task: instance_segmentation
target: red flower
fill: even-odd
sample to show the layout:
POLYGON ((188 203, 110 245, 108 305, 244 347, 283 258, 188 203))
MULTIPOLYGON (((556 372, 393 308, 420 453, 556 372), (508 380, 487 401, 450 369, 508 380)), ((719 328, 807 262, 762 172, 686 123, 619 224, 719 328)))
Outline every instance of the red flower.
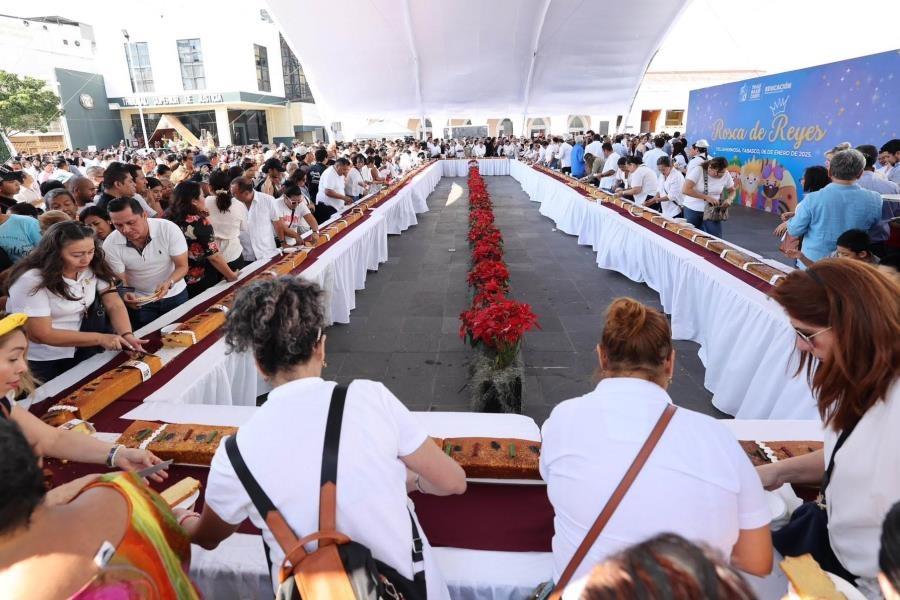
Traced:
POLYGON ((493 242, 488 240, 481 240, 476 243, 472 253, 472 264, 487 260, 494 261, 498 261, 502 260, 502 245, 493 242))
POLYGON ((504 286, 508 285, 509 277, 509 273, 506 265, 502 261, 490 260, 484 260, 474 265, 468 275, 467 280, 470 286, 480 288, 489 281, 495 281, 504 286))
POLYGON ((510 365, 514 361, 524 334, 535 327, 539 327, 536 316, 528 305, 501 297, 481 307, 473 307, 460 315, 461 322, 460 335, 464 340, 467 336, 473 346, 482 345, 496 354, 498 367, 502 368, 510 365))

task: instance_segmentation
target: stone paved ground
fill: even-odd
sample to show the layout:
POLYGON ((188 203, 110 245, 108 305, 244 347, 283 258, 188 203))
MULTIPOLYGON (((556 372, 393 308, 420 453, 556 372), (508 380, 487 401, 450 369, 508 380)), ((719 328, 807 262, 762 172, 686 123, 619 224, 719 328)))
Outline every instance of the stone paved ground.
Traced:
MULTIPOLYGON (((345 383, 357 377, 382 381, 412 410, 468 410, 467 363, 471 353, 458 337, 459 316, 469 302, 465 279, 468 268, 466 179, 445 177, 428 199, 430 212, 419 216, 419 225, 389 239, 389 261, 367 278, 366 289, 357 293, 357 308, 352 312, 350 325, 335 325, 328 330, 326 377, 345 383)), ((485 177, 495 208, 496 221, 505 239, 505 259, 511 271, 512 298, 532 304, 543 329, 527 334, 523 354, 526 370, 524 410, 541 424, 556 403, 591 390, 596 361, 594 349, 599 337, 603 310, 613 298, 627 295, 659 308, 657 293, 612 271, 598 269, 591 249, 577 245, 575 238, 554 230, 553 222, 538 213, 538 209, 512 177, 485 177)), ((697 356, 697 344, 676 341, 677 369, 670 392, 677 404, 720 417, 725 416, 710 405, 711 394, 703 387, 704 369, 697 356)), ((767 236, 779 219, 747 209, 737 209, 726 226, 725 237, 776 259, 773 239, 767 236)))

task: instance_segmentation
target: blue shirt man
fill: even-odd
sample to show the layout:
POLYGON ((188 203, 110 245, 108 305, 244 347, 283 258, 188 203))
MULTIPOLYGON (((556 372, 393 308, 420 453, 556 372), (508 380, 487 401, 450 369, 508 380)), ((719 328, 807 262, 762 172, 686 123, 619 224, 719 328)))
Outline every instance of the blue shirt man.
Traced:
POLYGON ((833 182, 821 190, 807 194, 804 199, 797 207, 794 217, 789 221, 787 230, 790 235, 797 237, 803 236, 802 248, 803 254, 811 260, 816 261, 829 256, 835 251, 837 238, 847 230, 854 229, 869 230, 880 221, 882 212, 882 199, 877 192, 862 189, 857 183, 846 184, 833 182))
POLYGON ((0 248, 5 250, 11 261, 15 263, 31 251, 40 241, 41 236, 39 223, 34 217, 12 214, 7 215, 0 215, 0 248))
POLYGON ((585 149, 581 142, 576 142, 571 152, 571 175, 576 178, 582 178, 585 174, 585 163, 584 159, 585 149))

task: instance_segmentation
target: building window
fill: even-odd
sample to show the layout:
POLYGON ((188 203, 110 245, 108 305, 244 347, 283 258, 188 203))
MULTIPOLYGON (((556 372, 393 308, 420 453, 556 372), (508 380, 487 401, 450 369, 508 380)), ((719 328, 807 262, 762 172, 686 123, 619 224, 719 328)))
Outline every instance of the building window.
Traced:
POLYGON ((282 65, 285 93, 285 97, 290 101, 315 102, 300 64, 283 37, 284 36, 280 36, 280 42, 282 61, 282 65))
POLYGON ((154 92, 154 85, 152 71, 150 64, 148 44, 145 42, 138 42, 134 43, 125 43, 125 49, 126 59, 129 70, 132 90, 135 93, 150 92, 154 92))
POLYGON ((263 46, 254 44, 254 51, 257 82, 259 91, 270 92, 271 88, 267 55, 267 49, 263 46))
POLYGON ((678 127, 683 125, 684 115, 685 110, 666 110, 665 125, 667 127, 678 127))
POLYGON ((185 39, 183 40, 177 40, 177 45, 183 85, 183 90, 200 90, 206 88, 205 74, 203 65, 200 39, 185 39))

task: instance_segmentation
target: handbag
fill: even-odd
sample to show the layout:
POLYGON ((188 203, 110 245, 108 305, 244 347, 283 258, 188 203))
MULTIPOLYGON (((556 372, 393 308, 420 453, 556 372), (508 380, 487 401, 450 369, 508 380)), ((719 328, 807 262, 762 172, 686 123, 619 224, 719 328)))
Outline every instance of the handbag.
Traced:
POLYGON ((549 596, 550 600, 560 600, 564 590, 589 551, 609 521, 647 461, 669 424, 677 409, 676 405, 668 404, 620 482, 613 492, 592 526, 570 560, 549 596))
MULTIPOLYGON (((729 211, 730 205, 724 203, 714 206, 707 202, 704 207, 703 220, 714 222, 727 221, 729 216, 729 211)), ((709 186, 708 177, 708 171, 704 167, 703 171, 704 181, 704 194, 708 194, 709 186)))
MULTIPOLYGON (((225 441, 227 455, 241 483, 285 555, 280 571, 280 581, 275 600, 425 600, 427 595, 424 565, 423 544, 414 518, 410 515, 413 543, 411 554, 414 567, 421 567, 410 581, 391 567, 373 557, 369 549, 336 530, 337 472, 340 437, 347 390, 346 386, 334 386, 326 422, 321 469, 319 507, 319 532, 298 539, 284 518, 249 470, 238 448, 236 436, 230 436, 225 441), (308 552, 303 546, 314 541, 318 543, 316 551, 308 552)), ((271 568, 267 545, 266 556, 271 568)))
MULTIPOLYGON (((95 288, 95 298, 91 304, 85 311, 79 329, 80 332, 98 333, 111 333, 112 331, 109 319, 102 301, 102 293, 95 288)), ((104 351, 101 346, 77 347, 74 356, 76 362, 80 362, 104 351)), ((114 292, 116 288, 109 288, 114 292)))
POLYGON ((838 438, 823 477, 819 497, 814 501, 806 502, 796 509, 785 526, 772 534, 773 545, 784 556, 799 556, 810 553, 824 570, 852 582, 856 581, 856 576, 845 569, 834 553, 829 540, 827 504, 825 494, 832 475, 836 454, 854 429, 855 425, 841 432, 838 438))

